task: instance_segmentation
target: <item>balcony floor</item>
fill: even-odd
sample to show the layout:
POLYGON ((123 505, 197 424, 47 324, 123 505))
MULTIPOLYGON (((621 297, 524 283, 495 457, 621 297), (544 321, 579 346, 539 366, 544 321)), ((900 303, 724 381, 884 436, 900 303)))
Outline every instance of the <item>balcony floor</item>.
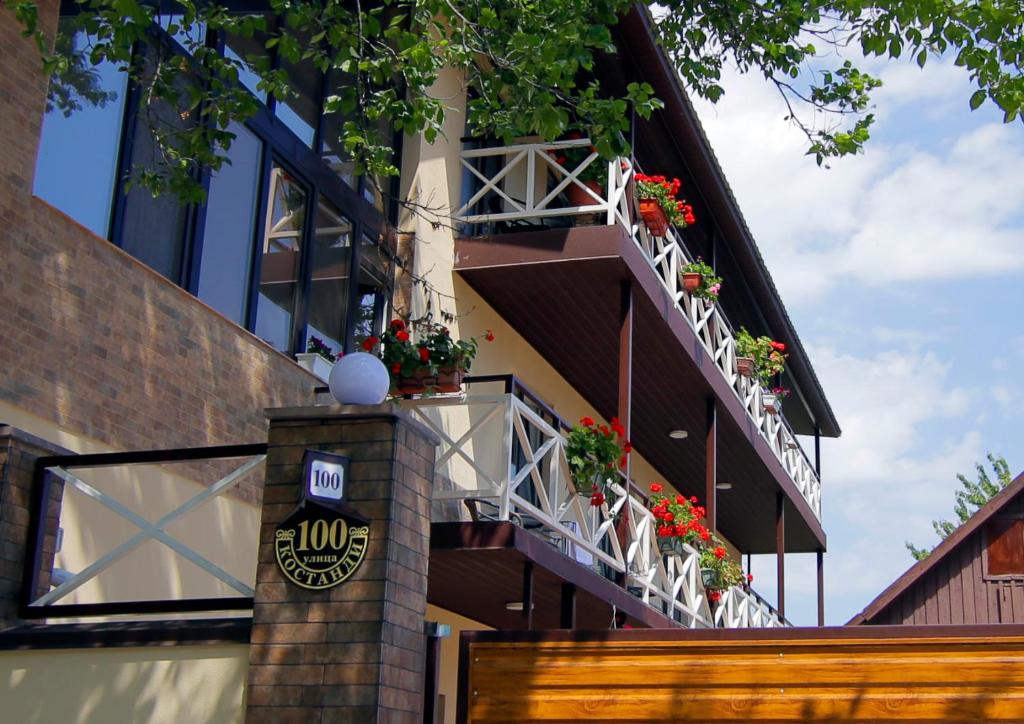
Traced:
POLYGON ((570 558, 541 538, 510 522, 444 522, 432 524, 428 593, 430 603, 497 629, 524 628, 522 613, 505 609, 506 602, 522 600, 524 563, 534 563, 533 599, 534 603, 533 628, 538 629, 560 629, 561 585, 569 582, 576 586, 577 628, 592 630, 608 629, 612 625, 613 607, 626 614, 628 625, 640 628, 668 628, 680 626, 616 584, 570 558))
POLYGON ((757 554, 775 552, 775 495, 780 489, 786 495, 786 552, 809 552, 825 548, 825 535, 820 523, 689 326, 632 240, 617 226, 580 227, 459 240, 456 246, 456 272, 487 301, 607 419, 617 414, 618 331, 621 281, 634 283, 634 329, 632 441, 637 450, 682 492, 704 498, 704 440, 706 400, 713 396, 719 400, 718 451, 718 480, 732 483, 732 489, 718 493, 718 527, 741 551, 757 554), (682 441, 668 439, 669 431, 686 429, 691 437, 682 441))

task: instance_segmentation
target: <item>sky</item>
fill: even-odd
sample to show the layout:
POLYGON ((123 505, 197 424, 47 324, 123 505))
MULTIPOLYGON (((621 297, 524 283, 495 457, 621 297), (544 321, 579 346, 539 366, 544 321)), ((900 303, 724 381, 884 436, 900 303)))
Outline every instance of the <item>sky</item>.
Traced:
MULTIPOLYGON (((806 138, 784 120, 785 107, 774 88, 758 77, 729 74, 724 78, 725 96, 717 105, 695 100, 702 122, 842 428, 842 437, 822 444, 823 523, 828 539, 825 567, 826 623, 843 624, 914 563, 903 541, 930 546, 938 542, 930 522, 938 517, 951 518, 958 471, 973 478, 974 464, 990 452, 1005 456, 1014 475, 1024 471, 1024 391, 1018 378, 1024 360, 1024 124, 1003 125, 1001 112, 986 105, 971 113, 967 103, 973 88, 965 72, 948 61, 932 59, 922 71, 914 63, 873 64, 884 85, 874 96, 876 123, 864 154, 820 168, 806 153, 806 138)), ((814 554, 786 556, 786 614, 798 626, 817 623, 814 554)), ((754 557, 755 589, 775 602, 775 556, 754 557)))

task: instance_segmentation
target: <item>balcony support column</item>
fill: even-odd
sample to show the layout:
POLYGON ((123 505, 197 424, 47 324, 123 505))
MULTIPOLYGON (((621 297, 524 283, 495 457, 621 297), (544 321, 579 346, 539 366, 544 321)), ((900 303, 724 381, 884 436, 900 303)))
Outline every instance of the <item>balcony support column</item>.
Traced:
POLYGON ((820 426, 815 425, 814 437, 815 447, 815 473, 820 482, 821 477, 820 456, 820 426))
MULTIPOLYGON (((634 310, 632 284, 628 280, 621 283, 620 294, 620 312, 617 415, 625 433, 625 439, 629 441, 631 433, 632 365, 634 310)), ((631 466, 628 455, 624 471, 627 503, 623 506, 619 524, 617 528, 620 544, 625 544, 630 522, 630 511, 628 502, 631 495, 631 466)), ((621 574, 619 583, 625 588, 628 583, 628 575, 621 574)))
POLYGON ((776 498, 776 537, 777 559, 777 609, 781 617, 785 617, 785 582, 784 578, 785 560, 785 497, 782 492, 778 492, 776 498))
POLYGON ((576 586, 571 583, 562 583, 561 588, 561 605, 560 628, 572 630, 576 628, 576 586))
POLYGON ((712 533, 717 533, 717 409, 715 397, 708 397, 706 407, 705 470, 705 488, 706 522, 707 526, 712 533))
POLYGON ((532 561, 525 561, 523 569, 522 596, 522 621, 524 630, 532 630, 533 626, 533 601, 534 573, 532 561))
POLYGON ((817 624, 820 628, 825 625, 824 608, 824 584, 823 561, 823 556, 824 550, 818 549, 816 553, 817 563, 817 624))

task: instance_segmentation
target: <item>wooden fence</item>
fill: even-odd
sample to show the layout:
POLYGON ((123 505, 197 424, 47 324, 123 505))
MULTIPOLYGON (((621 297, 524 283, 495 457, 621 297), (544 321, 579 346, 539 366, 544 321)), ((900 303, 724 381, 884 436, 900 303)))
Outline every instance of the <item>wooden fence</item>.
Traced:
POLYGON ((1024 720, 1024 625, 956 627, 887 627, 705 631, 639 630, 591 632, 472 632, 463 634, 460 653, 459 722, 586 721, 871 721, 898 720, 914 722, 1024 720))

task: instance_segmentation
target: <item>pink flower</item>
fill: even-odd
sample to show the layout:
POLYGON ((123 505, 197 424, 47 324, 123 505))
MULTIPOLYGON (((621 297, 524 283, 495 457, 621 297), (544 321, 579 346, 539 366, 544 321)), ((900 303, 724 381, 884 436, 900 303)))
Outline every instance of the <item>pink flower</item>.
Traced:
POLYGON ((721 283, 716 283, 708 288, 708 292, 713 295, 717 296, 719 292, 721 287, 721 283))

